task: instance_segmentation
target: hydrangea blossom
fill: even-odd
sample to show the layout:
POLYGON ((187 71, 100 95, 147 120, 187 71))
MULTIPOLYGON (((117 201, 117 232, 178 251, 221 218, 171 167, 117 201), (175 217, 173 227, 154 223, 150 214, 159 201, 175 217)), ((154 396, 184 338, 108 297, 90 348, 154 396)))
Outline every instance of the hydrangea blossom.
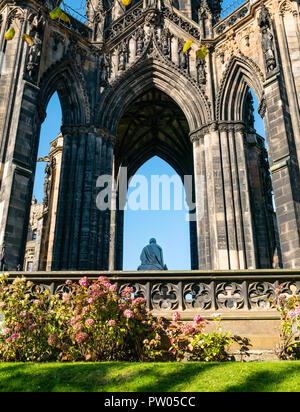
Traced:
POLYGON ((179 311, 178 313, 177 311, 173 313, 172 316, 172 320, 176 322, 180 320, 180 316, 179 311))
POLYGON ((134 318, 134 312, 129 309, 126 309, 123 313, 124 317, 128 319, 133 318, 134 318))
POLYGON ((88 278, 87 277, 83 277, 83 278, 79 280, 79 284, 82 286, 87 286, 88 284, 88 278))

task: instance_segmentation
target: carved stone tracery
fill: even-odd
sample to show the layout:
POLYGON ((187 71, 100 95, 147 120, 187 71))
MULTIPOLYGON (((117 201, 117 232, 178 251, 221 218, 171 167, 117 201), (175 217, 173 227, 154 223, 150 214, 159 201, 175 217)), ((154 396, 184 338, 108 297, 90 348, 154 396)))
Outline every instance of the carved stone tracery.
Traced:
POLYGON ((178 285, 170 283, 159 283, 154 285, 152 289, 151 296, 151 306, 156 310, 173 310, 177 309, 179 304, 178 295, 179 290, 178 285))
POLYGON ((214 301, 213 292, 211 286, 205 283, 190 283, 185 285, 183 289, 184 304, 187 310, 193 309, 208 310, 213 308, 213 299, 214 301))

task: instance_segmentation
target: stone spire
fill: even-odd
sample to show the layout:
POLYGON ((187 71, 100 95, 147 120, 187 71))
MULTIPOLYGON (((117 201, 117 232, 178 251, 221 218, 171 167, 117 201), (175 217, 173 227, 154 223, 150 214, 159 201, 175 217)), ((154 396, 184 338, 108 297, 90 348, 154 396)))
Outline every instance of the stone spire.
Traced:
POLYGON ((111 12, 112 2, 109 0, 86 0, 86 14, 89 22, 89 26, 93 29, 93 41, 101 43, 103 42, 103 36, 104 30, 111 22, 111 12))
POLYGON ((200 25, 202 32, 203 37, 211 37, 212 33, 212 29, 213 25, 219 21, 221 12, 221 8, 222 0, 200 0, 200 5, 198 11, 198 21, 200 25))

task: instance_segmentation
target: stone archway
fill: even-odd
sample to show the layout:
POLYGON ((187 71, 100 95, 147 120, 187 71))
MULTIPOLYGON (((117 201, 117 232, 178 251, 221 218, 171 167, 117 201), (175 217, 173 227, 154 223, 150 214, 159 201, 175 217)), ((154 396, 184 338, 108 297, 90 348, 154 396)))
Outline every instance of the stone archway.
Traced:
POLYGON ((108 89, 104 92, 100 103, 96 120, 97 124, 115 134, 124 110, 137 96, 154 87, 166 94, 180 107, 186 118, 190 129, 190 133, 211 121, 211 111, 208 102, 199 86, 189 77, 185 71, 181 71, 163 59, 153 58, 151 56, 140 61, 127 71, 116 79, 108 89))
MULTIPOLYGON (((190 133, 211 120, 211 112, 208 102, 199 86, 189 77, 185 71, 181 71, 161 56, 156 44, 156 51, 154 57, 146 55, 131 68, 122 74, 104 91, 97 114, 97 124, 114 135, 114 147, 111 152, 109 169, 117 180, 119 167, 128 166, 129 170, 128 177, 132 176, 140 165, 155 154, 157 154, 169 163, 177 172, 183 181, 185 175, 189 175, 193 178, 192 201, 195 202, 195 188, 193 148, 189 138, 190 133), (173 113, 181 119, 184 131, 170 132, 170 127, 166 124, 148 126, 148 132, 142 131, 144 143, 140 152, 138 147, 131 145, 132 151, 128 152, 124 135, 124 128, 128 127, 130 112, 132 120, 132 111, 138 112, 142 106, 150 108, 152 103, 157 115, 160 107, 168 105, 169 115, 173 113), (161 136, 154 142, 155 128, 160 129, 161 136), (181 148, 176 149, 172 143, 180 142, 181 148)), ((123 210, 111 214, 110 231, 110 245, 105 246, 105 260, 109 256, 109 269, 122 269, 123 231, 123 210)), ((190 222, 191 264, 192 269, 198 269, 198 264, 197 225, 195 220, 190 222)), ((175 129, 181 128, 177 124, 175 129)))
MULTIPOLYGON (((277 229, 276 215, 274 211, 272 197, 272 184, 267 147, 263 137, 258 135, 254 127, 254 110, 251 102, 250 89, 254 92, 259 103, 259 113, 264 119, 267 125, 266 112, 266 102, 264 90, 264 77, 258 66, 250 59, 245 56, 231 58, 224 73, 216 103, 216 111, 221 128, 220 133, 222 153, 228 152, 228 160, 231 165, 231 171, 223 178, 231 185, 233 194, 232 199, 232 205, 226 198, 231 195, 225 192, 225 203, 229 214, 232 206, 232 219, 234 223, 227 221, 228 239, 231 237, 230 233, 235 233, 237 246, 242 238, 245 243, 249 237, 248 249, 253 246, 255 261, 255 267, 264 268, 281 266, 281 254, 280 245, 277 239, 277 229), (239 164, 241 158, 236 152, 241 136, 243 143, 238 150, 242 151, 246 179, 243 184, 243 175, 234 177, 234 164, 239 164), (245 184, 249 198, 245 204, 246 197, 242 198, 239 189, 245 184), (247 235, 243 226, 250 228, 247 235), (246 222, 248 212, 250 219, 250 224, 246 222), (232 139, 232 143, 225 142, 232 139), (234 187, 238 184, 238 190, 234 187), (239 228, 239 220, 242 226, 239 228)), ((246 260, 251 261, 250 256, 246 254, 246 260)), ((236 242, 232 237, 231 242, 236 242)))
MULTIPOLYGON (((186 176, 190 176, 191 180, 194 180, 193 153, 193 148, 189 138, 189 127, 184 113, 170 97, 155 87, 138 96, 126 107, 119 122, 114 151, 114 177, 118 183, 120 179, 119 175, 121 168, 126 168, 126 174, 128 181, 147 160, 156 155, 166 161, 179 175, 183 183, 186 176)), ((117 211, 112 213, 111 227, 112 243, 110 249, 110 269, 122 269, 124 211, 117 207, 117 211)), ((190 221, 191 266, 193 270, 197 268, 196 226, 194 221, 190 221)), ((118 191, 117 196, 117 206, 121 205, 118 191)), ((194 198, 194 193, 190 193, 190 200, 194 198)), ((194 187, 186 189, 194 192, 194 187)))
MULTIPOLYGON (((2 202, 1 239, 5 238, 6 258, 10 269, 15 269, 23 262, 27 232, 34 180, 41 125, 45 118, 47 105, 53 93, 57 91, 60 99, 64 124, 80 125, 88 120, 88 108, 84 101, 83 87, 70 60, 64 60, 61 65, 56 64, 45 74, 38 87, 27 81, 22 88, 22 95, 15 100, 13 107, 14 115, 21 113, 18 123, 11 125, 9 142, 2 154, 6 167, 2 175, 1 194, 2 202)), ((67 136, 65 136, 66 149, 69 145, 67 136)), ((67 183, 60 187, 63 193, 67 183)))

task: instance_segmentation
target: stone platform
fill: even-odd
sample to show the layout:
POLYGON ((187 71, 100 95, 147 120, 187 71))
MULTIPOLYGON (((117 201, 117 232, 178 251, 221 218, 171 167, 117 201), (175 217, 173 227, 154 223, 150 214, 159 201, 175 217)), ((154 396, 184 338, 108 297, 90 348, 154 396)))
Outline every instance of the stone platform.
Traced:
POLYGON ((279 285, 283 284, 283 292, 289 295, 300 294, 300 269, 292 269, 290 270, 252 270, 230 271, 189 271, 137 272, 115 271, 109 272, 91 271, 9 272, 9 278, 13 280, 16 277, 24 276, 41 287, 49 290, 51 294, 64 291, 66 279, 77 281, 85 275, 90 279, 96 279, 100 276, 107 276, 113 284, 117 284, 119 292, 128 285, 133 288, 135 297, 144 297, 147 301, 147 305, 154 315, 170 318, 173 311, 178 311, 181 315, 181 319, 187 322, 192 321, 195 315, 199 314, 207 320, 213 319, 216 313, 221 313, 223 329, 241 337, 248 338, 251 345, 250 349, 251 359, 269 359, 275 357, 274 350, 278 341, 280 320, 279 313, 274 309, 270 307, 270 298, 275 296, 275 291, 279 285))

